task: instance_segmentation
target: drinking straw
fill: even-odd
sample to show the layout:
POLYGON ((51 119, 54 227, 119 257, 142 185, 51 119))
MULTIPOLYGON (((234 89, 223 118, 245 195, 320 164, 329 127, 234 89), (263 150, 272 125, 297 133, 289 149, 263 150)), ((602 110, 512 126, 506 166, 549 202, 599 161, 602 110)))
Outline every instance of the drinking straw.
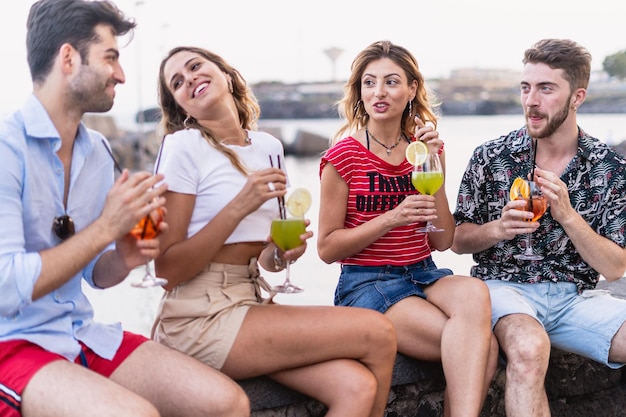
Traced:
POLYGON ((534 181, 534 173, 536 157, 537 149, 537 140, 534 140, 534 141, 531 139, 533 151, 532 152, 532 156, 531 175, 531 181, 534 181))
MULTIPOLYGON (((281 217, 282 219, 286 219, 286 214, 285 201, 284 196, 280 196, 279 198, 281 210, 282 210, 281 217)), ((281 159, 280 155, 277 155, 277 158, 278 168, 282 170, 281 163, 281 159)))
POLYGON ((159 166, 163 148, 164 147, 165 135, 162 140, 157 158, 155 167, 154 172, 156 175, 158 172, 159 166))
MULTIPOLYGON (((162 140, 158 155, 157 157, 156 164, 154 171, 155 174, 158 173, 162 152, 164 145, 165 135, 162 140)), ((144 239, 147 229, 147 221, 143 224, 141 239, 144 239)), ((152 224, 156 231, 157 225, 153 220, 149 213, 147 216, 147 220, 152 224)))
MULTIPOLYGON (((534 173, 536 156, 537 148, 537 140, 532 140, 531 138, 532 150, 532 158, 531 173, 530 171, 531 176, 530 181, 534 183, 534 173)), ((529 186, 529 203, 530 211, 533 211, 533 201, 532 190, 529 186)))
MULTIPOLYGON (((103 145, 109 154, 112 160, 117 171, 121 174, 122 170, 120 166, 108 145, 106 143, 104 139, 101 139, 103 145)), ((158 171, 163 147, 163 145, 165 138, 166 137, 164 137, 161 144, 157 158, 155 171, 155 175, 158 171)))
MULTIPOLYGON (((284 204, 284 197, 282 196, 278 196, 277 199, 279 211, 279 215, 282 220, 286 219, 286 213, 284 204)), ((274 168, 273 160, 271 155, 269 155, 270 166, 274 168)), ((281 155, 277 155, 278 163, 278 168, 281 169, 280 156, 281 155)))

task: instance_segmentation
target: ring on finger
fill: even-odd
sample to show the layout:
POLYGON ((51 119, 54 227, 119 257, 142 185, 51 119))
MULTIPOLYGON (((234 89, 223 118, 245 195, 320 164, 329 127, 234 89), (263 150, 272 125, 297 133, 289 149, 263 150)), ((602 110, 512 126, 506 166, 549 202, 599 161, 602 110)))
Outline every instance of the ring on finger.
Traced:
POLYGON ((273 182, 268 182, 267 184, 270 192, 272 192, 276 191, 276 190, 275 186, 273 182))

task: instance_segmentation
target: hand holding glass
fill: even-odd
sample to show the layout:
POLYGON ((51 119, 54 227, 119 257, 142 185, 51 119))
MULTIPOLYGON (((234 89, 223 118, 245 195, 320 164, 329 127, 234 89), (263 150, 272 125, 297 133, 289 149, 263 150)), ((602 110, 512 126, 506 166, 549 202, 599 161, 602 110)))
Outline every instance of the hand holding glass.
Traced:
MULTIPOLYGON (((149 239, 153 239, 157 237, 159 232, 159 226, 163 218, 163 209, 160 207, 143 217, 131 230, 129 234, 138 240, 149 239)), ((164 285, 168 283, 167 279, 155 277, 150 270, 150 260, 147 260, 145 266, 145 276, 140 280, 130 284, 134 287, 145 288, 164 285)))
MULTIPOLYGON (((528 188, 528 192, 526 197, 523 193, 518 193, 515 199, 518 200, 522 199, 526 200, 525 210, 533 213, 533 218, 528 221, 535 222, 543 215, 547 209, 547 201, 540 188, 534 181, 526 181, 528 188)), ((521 254, 514 255, 515 259, 526 260, 539 260, 543 259, 543 256, 534 252, 532 246, 531 233, 527 233, 526 242, 527 242, 525 251, 521 254)))
MULTIPOLYGON (((444 179, 443 171, 439 157, 437 153, 428 153, 420 163, 415 164, 411 179, 412 183, 416 190, 425 195, 434 195, 440 188, 443 185, 444 179)), ((436 227, 429 220, 425 227, 416 230, 419 232, 439 232, 445 230, 436 227)))

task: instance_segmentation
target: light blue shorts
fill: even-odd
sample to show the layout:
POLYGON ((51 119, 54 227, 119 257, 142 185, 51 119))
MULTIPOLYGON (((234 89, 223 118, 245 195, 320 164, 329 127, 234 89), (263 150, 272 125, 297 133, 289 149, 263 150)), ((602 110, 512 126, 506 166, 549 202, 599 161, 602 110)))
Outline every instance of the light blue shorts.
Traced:
POLYGON ((361 307, 375 310, 384 313, 393 305, 403 299, 410 296, 418 296, 425 299, 424 288, 442 278, 453 274, 452 270, 446 268, 438 269, 430 256, 420 262, 406 266, 369 266, 343 265, 338 284, 336 288, 334 301, 335 305, 361 307))
POLYGON ((614 369, 622 367, 623 363, 607 362, 612 339, 626 320, 626 300, 613 297, 604 289, 586 290, 579 295, 575 283, 534 283, 530 284, 507 282, 496 280, 485 280, 490 292, 492 304, 492 327, 500 318, 510 314, 521 313, 535 318, 544 328, 549 336, 552 346, 568 352, 572 352, 604 364, 614 369))

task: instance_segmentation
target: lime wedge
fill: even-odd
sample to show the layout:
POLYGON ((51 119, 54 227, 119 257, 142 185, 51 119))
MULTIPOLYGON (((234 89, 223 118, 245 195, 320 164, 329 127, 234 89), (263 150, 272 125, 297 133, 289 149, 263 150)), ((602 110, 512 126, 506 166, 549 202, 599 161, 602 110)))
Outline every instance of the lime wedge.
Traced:
POLYGON ((426 160, 426 156, 428 153, 428 149, 426 145, 421 141, 414 141, 409 144, 405 150, 405 154, 407 161, 413 165, 421 165, 426 160))
POLYGON ((286 207, 289 213, 293 216, 298 217, 302 217, 308 211, 310 207, 312 202, 312 198, 310 193, 307 189, 303 188, 295 188, 290 194, 286 201, 286 207))

